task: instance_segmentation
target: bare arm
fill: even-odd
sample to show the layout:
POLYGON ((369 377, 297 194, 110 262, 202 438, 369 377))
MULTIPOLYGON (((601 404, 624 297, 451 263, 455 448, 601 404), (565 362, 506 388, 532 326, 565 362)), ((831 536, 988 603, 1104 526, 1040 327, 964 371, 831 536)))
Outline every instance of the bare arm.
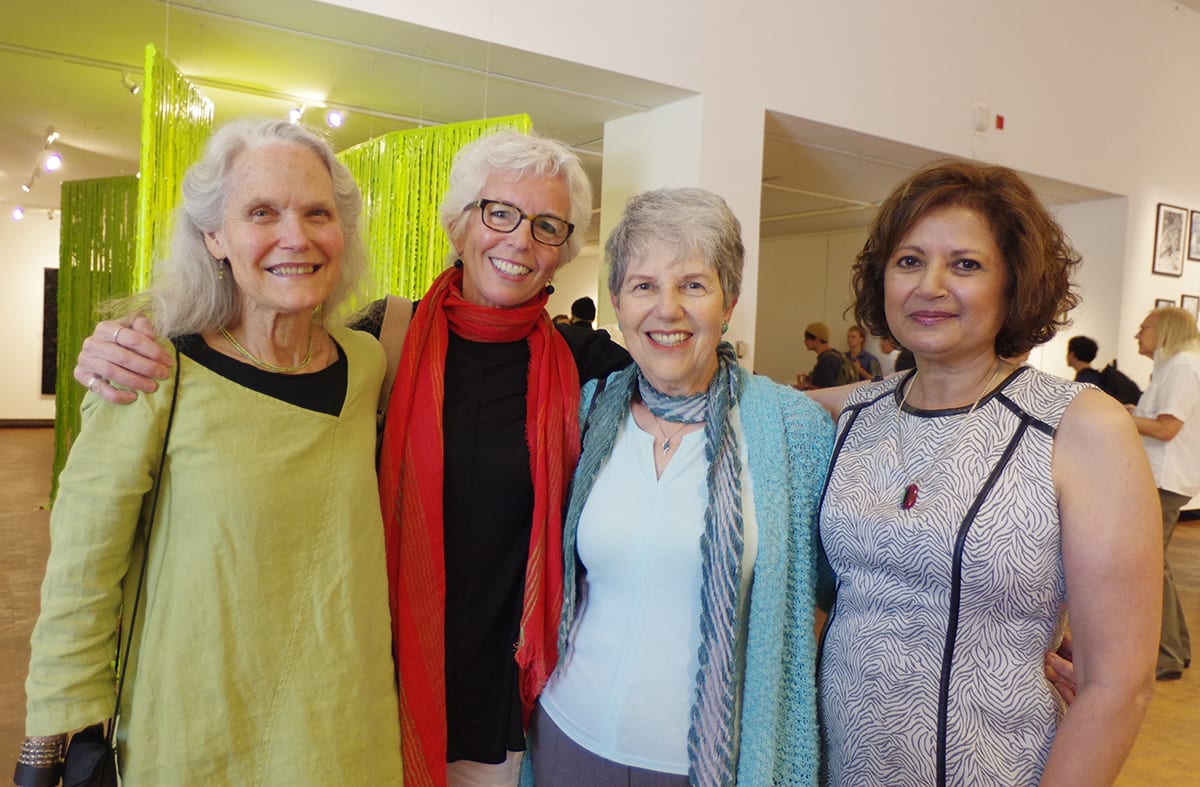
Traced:
POLYGON ((865 383, 860 382, 846 385, 832 387, 803 389, 805 394, 830 412, 835 421, 838 418, 850 393, 865 383))
POLYGON ((73 375, 76 381, 113 403, 130 403, 136 398, 136 391, 153 392, 157 387, 155 380, 167 379, 172 361, 171 357, 156 341, 150 321, 142 315, 131 315, 116 321, 99 322, 92 336, 84 341, 73 375), (116 383, 132 390, 117 389, 110 383, 116 383))
POLYGON ((1063 558, 1073 639, 1074 676, 1079 690, 1057 733, 1042 779, 1042 785, 1108 785, 1114 782, 1135 739, 1154 688, 1154 671, 1160 623, 1162 560, 1160 513, 1153 478, 1136 431, 1118 403, 1096 390, 1082 391, 1065 413, 1055 439, 1053 470, 1060 501, 1063 558))
POLYGON ((1136 429, 1139 434, 1166 442, 1172 440, 1182 428, 1184 422, 1169 414, 1160 414, 1155 418, 1148 418, 1136 415, 1132 416, 1136 429))

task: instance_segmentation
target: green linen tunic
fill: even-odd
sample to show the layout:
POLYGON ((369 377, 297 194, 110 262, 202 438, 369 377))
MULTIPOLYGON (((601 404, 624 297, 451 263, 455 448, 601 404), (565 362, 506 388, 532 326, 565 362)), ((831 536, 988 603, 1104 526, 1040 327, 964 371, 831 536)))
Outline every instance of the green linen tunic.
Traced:
MULTIPOLYGON (((348 391, 338 417, 303 409, 246 388, 182 356, 180 390, 150 549, 146 584, 117 733, 124 785, 401 784, 402 776, 382 526, 374 470, 375 412, 385 355, 373 337, 337 328, 332 333, 348 358, 348 391)), ((27 692, 27 735, 59 734, 109 717, 115 694, 112 660, 121 603, 131 604, 144 547, 137 519, 158 461, 173 384, 170 380, 129 406, 114 406, 89 393, 83 405, 84 424, 65 467, 51 519, 52 550, 42 591, 42 610, 34 632, 27 692)))

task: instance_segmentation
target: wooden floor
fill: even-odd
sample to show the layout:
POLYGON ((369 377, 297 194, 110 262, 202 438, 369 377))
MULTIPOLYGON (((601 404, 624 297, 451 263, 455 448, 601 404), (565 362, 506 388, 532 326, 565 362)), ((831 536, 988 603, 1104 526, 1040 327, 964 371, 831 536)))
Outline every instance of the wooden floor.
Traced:
MULTIPOLYGON (((43 507, 48 499, 53 450, 51 429, 0 429, 0 539, 3 567, 0 571, 0 784, 8 782, 14 766, 16 751, 23 733, 24 695, 23 683, 28 663, 28 641, 38 608, 38 592, 49 545, 47 533, 48 513, 43 507)), ((1186 672, 1182 680, 1160 683, 1142 732, 1117 784, 1121 786, 1200 784, 1200 669, 1186 672)), ((1192 631, 1200 635, 1200 522, 1180 523, 1170 550, 1174 569, 1192 631)))

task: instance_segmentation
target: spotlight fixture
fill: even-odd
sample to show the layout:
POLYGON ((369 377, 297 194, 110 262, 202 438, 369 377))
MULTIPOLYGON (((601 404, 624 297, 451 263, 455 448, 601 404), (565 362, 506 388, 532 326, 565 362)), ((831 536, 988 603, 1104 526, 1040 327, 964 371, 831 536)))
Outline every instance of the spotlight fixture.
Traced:
POLYGON ((343 125, 345 117, 343 112, 335 109, 328 112, 326 116, 326 121, 328 126, 335 129, 340 127, 343 125))
POLYGON ((51 146, 61 137, 53 127, 47 129, 43 149, 39 152, 29 179, 22 186, 22 190, 27 193, 31 192, 35 180, 42 171, 51 172, 58 170, 63 164, 62 155, 55 151, 50 151, 51 146))
POLYGON ((306 105, 302 104, 289 110, 288 114, 288 118, 291 123, 295 124, 299 123, 302 118, 306 108, 306 105))
POLYGON ((13 209, 12 213, 12 217, 14 221, 19 221, 23 219, 24 215, 24 209, 20 206, 18 206, 13 209))
POLYGON ((132 80, 127 73, 122 72, 120 82, 121 86, 125 88, 131 95, 136 96, 140 94, 141 90, 141 85, 132 80))

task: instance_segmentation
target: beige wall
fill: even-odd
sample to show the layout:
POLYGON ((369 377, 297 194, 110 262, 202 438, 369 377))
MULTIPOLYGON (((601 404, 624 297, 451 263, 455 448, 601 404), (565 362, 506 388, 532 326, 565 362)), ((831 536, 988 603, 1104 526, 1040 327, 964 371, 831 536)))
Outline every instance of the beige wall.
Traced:
MULTIPOLYGON (((1188 84, 1200 71, 1200 14, 1171 0, 1013 0, 992 3, 951 0, 857 0, 835 4, 821 0, 745 0, 735 8, 716 0, 611 0, 601 4, 571 0, 528 0, 520 14, 505 14, 490 0, 398 4, 391 0, 335 0, 337 4, 696 91, 703 98, 705 118, 775 111, 948 154, 977 158, 1125 196, 1121 246, 1108 252, 1120 260, 1120 299, 1102 315, 1080 315, 1080 321, 1110 324, 1113 338, 1131 335, 1154 298, 1200 293, 1200 264, 1187 262, 1182 279, 1151 276, 1149 263, 1158 201, 1200 209, 1200 157, 1193 154, 1196 128, 1200 128, 1200 102, 1188 100, 1188 84), (970 130, 971 111, 977 99, 1007 118, 1004 132, 982 135, 970 130)), ((757 225, 758 209, 741 197, 762 173, 735 164, 696 183, 726 195, 746 227, 757 225)), ((728 137, 715 121, 701 135, 701 157, 728 151, 733 163, 743 139, 728 137)), ((1120 364, 1143 376, 1149 371, 1127 342, 1119 345, 1120 364)), ((757 281, 758 250, 748 256, 749 281, 757 281)), ((742 304, 754 306, 754 292, 742 304)))
POLYGON ((0 217, 0 332, 3 351, 3 372, 0 376, 0 419, 53 419, 55 412, 54 397, 41 395, 41 373, 43 310, 43 269, 58 267, 59 219, 47 220, 45 212, 30 211, 22 221, 14 222, 7 216, 0 217))

